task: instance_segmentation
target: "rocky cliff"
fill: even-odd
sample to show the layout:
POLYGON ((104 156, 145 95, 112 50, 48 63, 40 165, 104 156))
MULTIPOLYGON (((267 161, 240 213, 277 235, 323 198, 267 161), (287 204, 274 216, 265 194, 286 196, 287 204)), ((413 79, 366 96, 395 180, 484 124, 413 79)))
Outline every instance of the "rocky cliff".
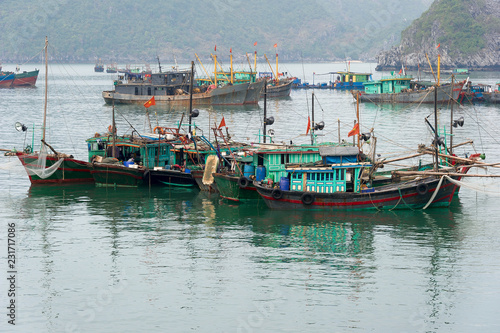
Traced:
POLYGON ((407 29, 402 32, 401 43, 388 51, 382 52, 378 55, 378 64, 375 70, 398 70, 403 65, 410 69, 416 69, 423 66, 428 67, 426 52, 434 66, 437 62, 437 55, 441 55, 441 68, 468 68, 474 70, 500 70, 500 0, 435 0, 428 11, 424 12, 421 17, 413 22, 407 29))

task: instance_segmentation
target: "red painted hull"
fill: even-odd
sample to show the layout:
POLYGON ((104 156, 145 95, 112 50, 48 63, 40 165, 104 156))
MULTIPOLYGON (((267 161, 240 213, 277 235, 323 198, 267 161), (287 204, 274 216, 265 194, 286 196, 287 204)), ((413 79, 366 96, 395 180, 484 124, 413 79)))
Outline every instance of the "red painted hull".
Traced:
MULTIPOLYGON (((32 184, 57 184, 80 183, 93 183, 94 179, 91 174, 92 164, 87 162, 77 160, 70 158, 64 158, 64 161, 54 174, 46 178, 41 178, 35 175, 32 175, 28 172, 29 179, 32 184)), ((38 157, 36 154, 26 154, 18 152, 17 155, 23 166, 26 168, 27 164, 34 163, 38 157)), ((47 156, 47 167, 53 165, 58 159, 52 156, 47 156)))
POLYGON ((13 83, 12 81, 12 86, 14 87, 31 86, 35 86, 38 76, 39 70, 35 70, 35 71, 21 73, 19 74, 15 74, 15 77, 13 83))

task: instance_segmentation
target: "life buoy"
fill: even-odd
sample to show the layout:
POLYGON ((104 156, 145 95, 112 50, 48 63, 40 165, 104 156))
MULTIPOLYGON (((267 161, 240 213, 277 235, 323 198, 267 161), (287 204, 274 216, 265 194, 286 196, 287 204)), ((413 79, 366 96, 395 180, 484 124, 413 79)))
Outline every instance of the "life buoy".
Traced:
POLYGON ((428 185, 425 183, 420 183, 422 184, 417 185, 416 190, 419 195, 425 195, 428 191, 428 185))
POLYGON ((238 180, 238 184, 240 188, 246 188, 249 184, 249 180, 245 177, 240 177, 238 180))
POLYGON ((282 198, 283 194, 283 191, 282 193, 281 189, 276 188, 275 190, 274 188, 271 194, 274 199, 278 200, 282 198))
POLYGON ((311 193, 305 193, 301 196, 301 200, 304 205, 310 205, 314 202, 315 198, 313 194, 311 193))
POLYGON ((116 130, 115 128, 114 130, 112 125, 109 125, 108 128, 108 132, 111 133, 116 132, 116 130))
POLYGON ((165 129, 162 127, 157 126, 157 128, 156 126, 153 130, 153 133, 157 133, 163 135, 165 134, 165 129))

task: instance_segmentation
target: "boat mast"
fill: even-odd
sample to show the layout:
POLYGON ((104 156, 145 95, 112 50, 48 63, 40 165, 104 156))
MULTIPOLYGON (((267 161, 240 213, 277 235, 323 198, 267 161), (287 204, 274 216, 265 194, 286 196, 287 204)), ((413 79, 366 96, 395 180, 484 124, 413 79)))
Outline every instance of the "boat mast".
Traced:
POLYGON ((450 136, 449 155, 453 155, 453 110, 453 106, 455 101, 453 95, 454 97, 453 91, 454 93, 454 76, 452 73, 451 78, 451 102, 450 109, 451 107, 450 116, 450 136))
POLYGON ((278 58, 277 45, 276 48, 276 81, 280 80, 279 79, 278 64, 278 58))
POLYGON ((112 153, 112 157, 115 158, 116 152, 116 132, 115 113, 115 107, 114 100, 113 98, 112 109, 112 140, 113 146, 112 153))
POLYGON ((435 162, 434 169, 437 173, 438 169, 438 157, 439 159, 438 152, 438 135, 437 131, 438 127, 437 112, 437 93, 438 85, 434 85, 434 112, 435 122, 434 126, 435 130, 434 129, 435 136, 434 140, 435 156, 435 162))
POLYGON ((264 125, 263 130, 264 128, 263 139, 263 143, 266 143, 266 134, 267 126, 266 128, 267 122, 267 84, 264 84, 264 125))
POLYGON ((257 73, 256 69, 257 59, 257 52, 255 49, 254 54, 254 69, 255 73, 257 73))
POLYGON ((46 119, 47 109, 48 89, 48 38, 46 35, 45 44, 45 93, 44 114, 43 120, 42 137, 42 142, 45 142, 46 132, 46 119))
POLYGON ((440 84, 440 60, 441 58, 439 53, 438 55, 437 71, 437 86, 441 85, 440 84))
POLYGON ((216 53, 216 48, 215 46, 214 53, 214 83, 216 87, 217 85, 217 57, 215 51, 216 53))
POLYGON ((357 104, 356 113, 358 125, 357 141, 358 149, 361 150, 360 139, 360 125, 359 108, 359 101, 360 93, 358 90, 357 97, 357 104))
POLYGON ((230 66, 231 74, 230 72, 231 78, 231 84, 235 83, 233 81, 233 62, 232 47, 230 50, 230 66))
POLYGON ((191 64, 191 69, 190 86, 189 93, 190 91, 189 108, 189 128, 188 130, 190 134, 191 132, 191 128, 192 114, 193 94, 193 90, 194 72, 194 61, 192 61, 191 64))
POLYGON ((314 92, 312 92, 312 121, 310 129, 311 133, 311 144, 314 145, 314 133, 313 135, 315 123, 314 120, 314 92))

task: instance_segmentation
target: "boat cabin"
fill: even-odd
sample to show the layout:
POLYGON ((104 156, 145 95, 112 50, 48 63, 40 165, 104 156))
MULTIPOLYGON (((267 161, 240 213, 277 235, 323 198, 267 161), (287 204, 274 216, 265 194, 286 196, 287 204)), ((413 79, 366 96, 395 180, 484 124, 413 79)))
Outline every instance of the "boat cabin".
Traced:
POLYGON ((316 165, 291 167, 287 167, 286 171, 290 176, 290 191, 303 191, 321 193, 350 192, 361 193, 361 177, 364 169, 371 166, 370 163, 358 161, 359 151, 357 147, 320 147, 319 152, 322 158, 322 165, 316 165))
POLYGON ((365 93, 368 94, 397 93, 399 93, 408 90, 412 89, 411 84, 413 77, 409 75, 397 75, 395 76, 387 76, 383 77, 379 80, 367 82, 363 83, 365 93))
POLYGON ((275 182, 279 181, 282 177, 287 177, 288 173, 286 170, 286 166, 290 164, 296 165, 305 164, 309 164, 321 161, 321 157, 319 153, 318 146, 302 145, 304 146, 278 146, 274 147, 270 146, 266 149, 258 149, 251 153, 252 155, 251 169, 257 177, 257 180, 261 180, 269 178, 275 182), (257 173, 256 170, 261 170, 264 172, 257 173))
POLYGON ((154 96, 163 96, 179 94, 180 93, 187 94, 189 91, 191 76, 191 71, 187 70, 183 70, 179 71, 174 71, 150 74, 146 73, 140 73, 136 74, 132 73, 125 73, 124 75, 120 75, 118 80, 114 81, 115 89, 116 93, 124 94, 154 96))
POLYGON ((147 168, 153 168, 158 166, 163 167, 169 164, 170 160, 174 160, 171 143, 167 141, 159 141, 158 138, 145 138, 117 137, 114 143, 111 135, 107 136, 95 136, 87 140, 89 161, 103 161, 107 158, 114 158, 124 164, 133 164, 142 165, 147 168))

